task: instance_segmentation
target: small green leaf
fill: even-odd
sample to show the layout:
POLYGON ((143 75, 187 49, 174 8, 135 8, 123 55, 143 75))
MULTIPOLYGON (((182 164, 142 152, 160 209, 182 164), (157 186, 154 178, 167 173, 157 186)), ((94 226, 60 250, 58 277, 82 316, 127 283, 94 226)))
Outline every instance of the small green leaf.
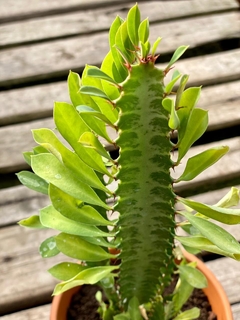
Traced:
POLYGON ((171 80, 166 86, 165 88, 165 92, 166 94, 170 94, 175 84, 181 76, 181 74, 179 74, 171 80))
MULTIPOLYGON (((192 111, 187 124, 186 130, 182 139, 179 143, 178 146, 178 158, 177 163, 180 163, 181 160, 195 141, 202 136, 202 134, 206 131, 208 124, 208 112, 202 109, 197 108, 192 111)), ((181 122, 180 125, 181 127, 181 122)))
POLYGON ((42 242, 39 248, 39 251, 42 257, 45 258, 49 258, 55 256, 60 253, 60 252, 57 247, 56 242, 54 237, 50 237, 42 242))
POLYGON ((181 214, 190 221, 191 224, 199 230, 204 237, 208 239, 219 248, 224 251, 227 252, 232 253, 234 256, 239 257, 240 253, 240 245, 236 239, 226 231, 224 229, 209 221, 192 215, 186 212, 182 212, 181 214))
POLYGON ((131 8, 128 13, 127 18, 127 28, 129 37, 132 43, 135 47, 137 47, 139 42, 138 31, 138 30, 140 23, 141 18, 140 16, 140 12, 137 4, 131 8))
POLYGON ((188 46, 181 46, 177 48, 172 57, 166 69, 167 69, 167 70, 171 68, 171 67, 183 54, 186 50, 187 50, 188 46))
POLYGON ((68 149, 57 137, 52 130, 41 128, 43 129, 39 129, 33 130, 33 136, 35 141, 40 144, 45 146, 48 150, 50 152, 57 157, 59 161, 60 161, 78 177, 78 179, 92 187, 108 192, 108 190, 103 184, 100 180, 95 172, 86 164, 79 158, 77 154, 68 149))
POLYGON ((105 99, 106 100, 110 102, 111 104, 112 102, 110 98, 109 100, 109 97, 101 90, 95 87, 91 86, 81 86, 80 91, 82 93, 87 95, 94 96, 105 99))
POLYGON ((143 319, 141 314, 140 311, 139 306, 140 304, 138 299, 134 295, 134 298, 133 296, 129 302, 128 306, 128 310, 130 317, 130 319, 138 320, 142 320, 143 319))
POLYGON ((31 215, 33 216, 28 217, 30 218, 24 219, 18 222, 18 224, 24 227, 40 229, 45 229, 46 227, 41 224, 40 220, 38 215, 31 215))
POLYGON ((227 208, 238 205, 240 200, 239 191, 240 190, 235 187, 232 187, 228 193, 216 204, 216 206, 224 208, 227 208))
POLYGON ((32 167, 34 172, 42 178, 49 181, 51 183, 68 194, 82 201, 92 204, 96 205, 101 206, 106 209, 110 207, 99 198, 94 190, 88 185, 79 180, 77 176, 60 162, 58 160, 54 155, 50 154, 39 154, 41 155, 32 156, 32 167))
POLYGON ((180 123, 179 120, 177 113, 175 109, 174 102, 173 100, 169 98, 165 98, 162 102, 163 107, 167 110, 170 110, 170 117, 168 123, 170 129, 175 130, 178 128, 180 123))
POLYGON ((148 41, 149 35, 149 22, 148 17, 147 19, 143 20, 140 25, 138 31, 139 41, 143 43, 146 43, 148 41))
POLYGON ((119 314, 114 316, 113 319, 116 320, 132 320, 132 317, 131 319, 129 313, 122 313, 124 314, 119 314))
POLYGON ((172 320, 193 320, 199 318, 200 314, 200 310, 196 307, 193 308, 188 310, 187 310, 181 313, 176 317, 172 320))
POLYGON ((40 210, 40 220, 41 222, 45 227, 68 233, 69 234, 78 236, 89 237, 107 237, 113 235, 113 234, 101 230, 95 226, 85 224, 69 219, 62 215, 58 211, 54 209, 54 207, 50 205, 40 210))
POLYGON ((179 265, 178 268, 180 272, 180 274, 192 287, 201 289, 207 287, 208 284, 207 281, 206 277, 204 276, 202 272, 201 272, 197 269, 191 266, 187 265, 179 265))
POLYGON ((31 151, 29 152, 23 152, 23 155, 24 159, 29 166, 31 166, 31 157, 34 153, 31 151))
POLYGON ((225 256, 239 261, 240 259, 240 254, 235 254, 222 250, 211 242, 211 241, 204 237, 200 235, 195 235, 193 236, 177 236, 175 237, 184 247, 188 252, 190 252, 189 248, 190 249, 196 250, 198 252, 205 251, 215 253, 219 255, 225 256))
POLYGON ((86 147, 94 149, 94 150, 102 156, 111 161, 113 161, 111 157, 97 138, 93 133, 89 132, 84 132, 79 139, 79 142, 86 147))
POLYGON ((78 263, 66 262, 62 262, 50 268, 48 271, 52 276, 62 281, 66 281, 69 280, 74 277, 82 271, 88 268, 78 263))
POLYGON ((49 190, 49 195, 53 205, 55 209, 68 219, 78 222, 91 225, 97 226, 102 225, 102 226, 115 225, 114 221, 110 221, 103 218, 101 214, 94 208, 88 205, 86 205, 81 201, 73 197, 62 191, 62 190, 51 184, 50 183, 49 190))
POLYGON ((209 149, 195 156, 190 158, 187 162, 185 169, 183 173, 179 178, 175 180, 175 182, 192 180, 198 175, 205 170, 218 161, 223 156, 229 151, 229 147, 225 146, 221 146, 223 147, 217 147, 209 149))
POLYGON ((142 58, 146 58, 148 55, 150 51, 151 45, 150 47, 150 42, 148 41, 145 43, 140 42, 141 52, 141 56, 142 58))
MULTIPOLYGON (((180 103, 181 99, 186 85, 189 78, 189 76, 187 75, 183 75, 180 81, 179 87, 178 87, 176 96, 175 105, 176 110, 180 109, 178 108, 183 106, 180 105, 180 103)), ((184 109, 184 106, 183 107, 184 109)))
POLYGON ((96 117, 96 118, 100 119, 106 123, 110 126, 114 128, 115 128, 115 126, 105 115, 100 112, 97 111, 90 107, 84 105, 80 105, 76 107, 77 111, 81 114, 85 114, 89 117, 90 116, 96 117))
POLYGON ((151 52, 152 56, 154 56, 157 50, 158 46, 162 39, 163 38, 158 37, 156 41, 154 43, 152 47, 152 51, 151 52))
POLYGON ((204 215, 217 221, 222 222, 226 224, 236 224, 240 223, 240 209, 234 209, 222 208, 215 205, 208 205, 188 199, 186 199, 178 197, 178 200, 182 203, 197 211, 204 215))
POLYGON ((177 107, 175 106, 178 110, 177 110, 181 125, 178 131, 178 140, 180 141, 183 137, 185 133, 190 114, 191 114, 192 110, 195 106, 200 96, 201 91, 201 87, 191 87, 180 93, 179 96, 177 93, 177 99, 176 103, 177 107))
POLYGON ((109 275, 112 271, 116 270, 120 267, 116 266, 99 266, 101 267, 97 267, 89 268, 87 269, 82 271, 73 278, 72 278, 68 281, 66 281, 56 285, 53 295, 56 295, 66 291, 74 287, 79 286, 85 284, 94 284, 98 282, 109 275))
POLYGON ((31 172, 27 171, 22 171, 16 174, 20 182, 28 188, 33 190, 44 194, 48 194, 48 183, 43 179, 37 175, 31 172))
POLYGON ((112 78, 109 76, 104 72, 98 68, 89 68, 87 71, 87 76, 93 77, 95 78, 99 78, 99 79, 107 81, 117 86, 117 87, 119 86, 117 82, 112 78))
POLYGON ((74 72, 70 71, 68 77, 68 90, 71 101, 74 106, 82 103, 81 95, 79 92, 79 91, 81 84, 81 80, 79 74, 78 74, 74 72))

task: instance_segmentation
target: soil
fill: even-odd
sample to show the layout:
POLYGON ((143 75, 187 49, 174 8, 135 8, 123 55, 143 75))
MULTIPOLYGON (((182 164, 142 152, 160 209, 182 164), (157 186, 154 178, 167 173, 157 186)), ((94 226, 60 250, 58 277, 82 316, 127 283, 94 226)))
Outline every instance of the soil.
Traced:
MULTIPOLYGON (((98 313, 97 314, 98 303, 95 298, 95 293, 100 290, 98 286, 89 286, 85 285, 73 296, 68 312, 67 320, 101 320, 98 313)), ((189 309, 195 306, 196 307, 200 308, 201 312, 200 316, 197 320, 217 320, 216 315, 212 311, 207 297, 202 290, 195 289, 192 295, 188 301, 184 306, 183 310, 189 309)))

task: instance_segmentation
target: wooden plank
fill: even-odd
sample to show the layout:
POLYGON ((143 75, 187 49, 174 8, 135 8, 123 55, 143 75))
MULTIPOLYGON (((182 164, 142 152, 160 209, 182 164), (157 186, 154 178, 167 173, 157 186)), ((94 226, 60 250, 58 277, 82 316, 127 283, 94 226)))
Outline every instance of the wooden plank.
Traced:
MULTIPOLYGON (((108 32, 103 33, 52 41, 50 46, 48 42, 16 48, 1 50, 0 55, 0 62, 1 66, 0 73, 0 82, 2 86, 8 86, 12 84, 22 83, 42 79, 48 79, 53 76, 65 76, 69 69, 81 71, 86 63, 96 64, 99 65, 102 59, 108 51, 108 32)), ((194 47, 214 41, 236 37, 239 32, 239 21, 237 12, 233 12, 204 17, 206 16, 184 19, 185 20, 166 22, 152 25, 150 40, 153 41, 160 35, 164 35, 164 40, 160 49, 162 53, 168 53, 174 51, 179 45, 188 44, 192 47, 194 47)))
MULTIPOLYGON (((18 22, 7 23, 0 26, 0 46, 4 47, 19 44, 53 39, 70 36, 74 36, 98 31, 108 30, 110 25, 117 15, 125 18, 127 14, 127 10, 133 5, 133 3, 122 5, 111 4, 111 8, 103 8, 92 10, 88 10, 65 14, 32 19, 18 22)), ((220 3, 216 0, 210 1, 205 0, 201 1, 188 1, 186 6, 186 1, 160 3, 152 2, 145 2, 138 4, 144 20, 147 16, 151 23, 166 20, 206 14, 215 13, 217 8, 218 13, 222 11, 237 9, 238 7, 236 2, 229 0, 220 3)))
POLYGON ((67 259, 61 255, 59 255, 51 259, 42 259, 38 252, 38 248, 41 242, 45 239, 56 233, 51 230, 33 230, 22 228, 18 226, 11 226, 13 227, 3 228, 0 233, 0 289, 1 293, 0 306, 0 315, 3 315, 4 313, 13 312, 38 305, 48 303, 51 301, 51 295, 54 287, 57 282, 47 271, 51 266, 63 260, 66 261, 67 259))
POLYGON ((238 303, 239 303, 240 299, 240 265, 239 261, 236 261, 229 258, 221 258, 211 261, 209 261, 206 263, 208 267, 215 275, 222 285, 226 293, 231 304, 238 303))
POLYGON ((41 194, 29 189, 21 185, 13 187, 4 189, 0 189, 0 227, 2 227, 17 223, 19 221, 27 217, 38 213, 40 209, 48 205, 49 205, 50 201, 46 195, 41 194))
POLYGON ((235 320, 239 320, 240 318, 240 303, 236 303, 238 304, 235 304, 231 306, 233 314, 233 319, 235 320))
POLYGON ((18 312, 7 315, 1 317, 1 320, 44 320, 48 320, 49 318, 51 305, 50 304, 46 304, 48 305, 45 305, 18 312))
MULTIPOLYGON (((22 0, 21 3, 12 0, 8 0, 8 6, 5 5, 4 0, 0 0, 0 21, 12 21, 18 19, 34 16, 40 16, 63 12, 80 10, 90 8, 94 8, 97 6, 120 4, 128 4, 129 1, 125 0, 102 0, 100 5, 99 0, 69 0, 67 4, 60 0, 56 0, 49 2, 48 0, 36 1, 22 0)), ((198 0, 193 1, 174 1, 173 3, 170 1, 164 1, 164 3, 159 3, 158 5, 167 17, 172 18, 174 13, 172 12, 177 12, 180 16, 185 14, 192 15, 198 13, 214 12, 224 10, 236 9, 238 4, 231 0, 226 0, 219 2, 215 0, 210 1, 202 0, 200 4, 198 0)), ((154 1, 147 2, 149 7, 153 7, 155 5, 154 1)))

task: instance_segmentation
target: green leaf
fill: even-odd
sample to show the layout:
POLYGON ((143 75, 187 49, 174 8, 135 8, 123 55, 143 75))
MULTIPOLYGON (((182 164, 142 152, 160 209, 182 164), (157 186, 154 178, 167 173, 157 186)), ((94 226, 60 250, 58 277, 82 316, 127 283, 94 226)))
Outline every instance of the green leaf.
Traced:
POLYGON ((48 183, 43 179, 37 175, 31 172, 27 171, 22 171, 16 174, 20 182, 28 188, 33 190, 44 194, 48 194, 48 183))
POLYGON ((186 50, 187 50, 188 46, 181 46, 177 48, 172 57, 166 69, 169 70, 174 63, 181 57, 186 50))
POLYGON ((140 16, 140 12, 137 4, 131 8, 128 13, 127 18, 127 28, 129 37, 132 43, 135 47, 137 47, 139 42, 138 31, 138 30, 140 23, 141 18, 140 16))
POLYGON ((194 308, 187 310, 181 313, 176 317, 172 320, 193 320, 199 318, 200 314, 200 310, 198 308, 194 307, 194 308))
POLYGON ((178 200, 182 203, 197 211, 204 215, 217 221, 222 222, 226 224, 236 224, 240 223, 240 209, 234 209, 222 208, 215 205, 208 205, 188 199, 186 199, 178 197, 178 200))
POLYGON ((181 74, 179 74, 171 80, 166 86, 165 88, 165 92, 166 94, 170 94, 175 84, 181 76, 181 74))
POLYGON ((192 215, 186 212, 182 212, 181 214, 189 220, 191 224, 197 228, 201 233, 202 235, 208 239, 219 248, 224 251, 227 252, 232 253, 238 259, 240 255, 240 245, 236 239, 226 231, 222 228, 207 220, 192 215))
POLYGON ((56 210, 55 210, 53 206, 50 205, 40 210, 40 220, 41 222, 45 227, 68 233, 72 235, 87 237, 107 237, 113 235, 113 234, 101 230, 95 226, 90 225, 81 223, 67 218, 60 213, 56 210))
POLYGON ((62 281, 66 281, 69 280, 74 277, 82 271, 88 268, 78 263, 66 262, 62 262, 50 268, 48 271, 52 276, 62 281))
POLYGON ((32 156, 32 167, 34 172, 42 178, 48 181, 62 190, 68 194, 82 201, 92 204, 96 205, 101 206, 106 209, 110 207, 99 198, 94 190, 88 185, 79 180, 77 176, 60 162, 58 160, 54 155, 50 154, 39 154, 41 155, 32 156))
POLYGON ((180 272, 180 274, 192 287, 201 289, 207 287, 208 284, 207 281, 206 277, 204 276, 202 272, 201 272, 197 269, 191 266, 187 265, 179 265, 178 268, 180 272))
POLYGON ((139 41, 143 43, 146 43, 148 41, 149 35, 149 22, 148 17, 147 19, 143 20, 140 25, 138 31, 139 41))
POLYGON ((51 184, 50 183, 49 190, 49 195, 53 205, 55 209, 67 218, 77 222, 96 226, 103 225, 101 226, 115 225, 115 222, 104 219, 98 211, 94 208, 88 205, 86 205, 81 201, 73 197, 62 191, 62 190, 51 184))
POLYGON ((60 253, 60 252, 57 247, 56 242, 54 237, 49 237, 51 238, 48 238, 42 242, 39 248, 39 251, 42 257, 45 258, 49 258, 55 256, 60 253))
POLYGON ((29 152, 23 152, 23 155, 24 159, 29 166, 31 166, 31 157, 34 153, 31 151, 29 152))
POLYGON ((124 314, 119 314, 114 316, 113 319, 116 320, 132 320, 130 317, 129 313, 122 313, 124 314))
POLYGON ((107 81, 117 86, 118 87, 119 87, 118 83, 111 77, 109 76, 104 72, 98 68, 89 68, 87 71, 87 76, 93 77, 95 78, 99 78, 99 79, 107 81))
POLYGON ((200 235, 196 235, 192 236, 183 237, 179 236, 174 237, 185 247, 188 252, 188 248, 194 249, 198 252, 205 251, 215 253, 219 255, 220 255, 232 258, 239 261, 240 260, 240 256, 239 254, 235 254, 222 250, 211 242, 211 241, 204 237, 200 235))
POLYGON ((38 215, 31 215, 33 216, 28 217, 30 218, 24 219, 18 222, 18 224, 24 227, 39 229, 45 229, 46 227, 41 224, 40 220, 38 215))
MULTIPOLYGON (((181 141, 179 142, 178 147, 178 157, 177 164, 179 164, 181 160, 195 141, 202 136, 202 134, 206 131, 208 124, 208 112, 202 109, 195 108, 197 109, 193 109, 188 121, 185 133, 181 141)), ((181 122, 180 125, 181 127, 181 122)))
MULTIPOLYGON (((107 55, 105 57, 103 61, 101 66, 101 70, 102 70, 115 80, 117 83, 121 83, 122 81, 122 77, 121 77, 117 68, 114 62, 111 51, 109 51, 107 55)), ((120 96, 120 92, 119 89, 107 82, 102 82, 103 90, 112 101, 116 99, 120 96)))
POLYGON ((94 149, 97 153, 109 160, 112 161, 113 161, 111 157, 97 138, 93 133, 89 132, 84 132, 79 139, 79 142, 85 146, 86 147, 94 149))
POLYGON ((73 105, 75 106, 82 103, 81 95, 79 92, 79 91, 81 84, 81 80, 79 74, 78 74, 74 72, 70 71, 68 77, 68 89, 70 98, 73 105))
MULTIPOLYGON (((186 85, 189 78, 189 76, 187 75, 183 75, 180 81, 179 87, 178 87, 176 96, 175 105, 176 110, 180 109, 178 108, 183 106, 180 105, 180 103, 181 99, 186 85)), ((184 109, 184 106, 183 107, 184 109)))
POLYGON ((152 56, 154 56, 157 50, 158 46, 162 39, 163 38, 158 37, 156 41, 154 43, 152 47, 152 51, 151 52, 152 56))
POLYGON ((163 107, 169 112, 170 109, 170 117, 168 123, 170 129, 175 130, 178 128, 180 123, 179 120, 177 113, 175 109, 174 101, 173 100, 169 98, 165 98, 162 102, 163 107))
POLYGON ((80 105, 76 107, 77 111, 82 115, 82 114, 86 114, 89 118, 89 116, 95 117, 99 119, 100 119, 106 123, 110 126, 114 128, 116 128, 116 127, 105 115, 100 112, 97 111, 90 107, 84 105, 80 105))
POLYGON ((215 163, 223 156, 229 151, 229 147, 225 146, 221 146, 223 147, 217 147, 209 149, 195 156, 190 158, 187 162, 185 169, 183 173, 179 178, 175 180, 175 182, 192 180, 198 175, 205 170, 215 163))
POLYGON ((143 319, 141 314, 140 311, 139 306, 140 304, 138 299, 134 295, 134 298, 133 296, 129 302, 128 306, 128 310, 130 317, 130 319, 138 320, 142 320, 143 319))
POLYGON ((106 100, 110 102, 111 104, 112 102, 110 98, 109 100, 109 97, 101 90, 95 87, 91 86, 83 86, 80 88, 80 92, 84 94, 91 95, 89 96, 94 96, 105 99, 106 100))
POLYGON ((118 266, 100 266, 102 267, 97 267, 89 268, 80 272, 80 273, 73 278, 68 281, 66 281, 56 285, 53 295, 56 295, 66 291, 74 287, 79 286, 85 284, 94 284, 98 282, 109 275, 111 272, 118 269, 118 266))
POLYGON ((232 187, 228 193, 216 204, 216 206, 224 208, 227 208, 238 205, 240 200, 239 191, 240 190, 235 187, 232 187))
POLYGON ((132 43, 129 37, 128 32, 127 21, 124 21, 117 31, 115 39, 115 46, 118 52, 122 57, 124 61, 128 63, 132 63, 135 57, 134 53, 135 48, 132 43))
POLYGON ((176 102, 177 106, 174 106, 179 110, 177 110, 181 125, 178 131, 178 137, 179 141, 181 140, 185 133, 185 132, 187 125, 188 120, 193 108, 194 108, 200 96, 201 91, 201 87, 191 87, 182 92, 181 91, 177 97, 178 97, 176 102))
POLYGON ((148 41, 145 43, 140 42, 141 50, 141 57, 143 58, 147 58, 148 55, 150 51, 151 45, 150 47, 150 42, 148 41))
POLYGON ((51 130, 47 129, 37 129, 33 131, 33 136, 35 141, 40 144, 45 146, 46 149, 57 157, 59 161, 60 161, 75 174, 78 179, 92 187, 102 190, 109 193, 109 191, 103 184, 100 180, 95 172, 86 164, 78 157, 78 155, 70 150, 60 142, 56 135, 51 130))
POLYGON ((78 140, 82 133, 90 131, 89 129, 80 116, 77 111, 72 105, 65 103, 61 103, 57 102, 59 103, 55 103, 54 110, 54 119, 58 130, 64 138, 72 147, 77 154, 82 160, 86 164, 90 167, 97 171, 107 175, 110 175, 103 162, 101 157, 93 150, 84 148, 81 144, 78 143, 78 140))
POLYGON ((123 24, 123 20, 119 17, 116 17, 110 28, 109 34, 109 38, 111 54, 115 64, 116 68, 118 72, 117 72, 121 79, 121 80, 117 82, 121 82, 125 80, 128 74, 128 72, 126 68, 124 67, 123 63, 124 63, 123 59, 116 48, 115 43, 116 45, 116 39, 118 32, 119 34, 119 36, 117 37, 121 38, 121 35, 119 30, 121 25, 123 24))
POLYGON ((172 318, 177 315, 182 308, 182 307, 187 301, 191 295, 193 291, 194 287, 190 284, 189 284, 181 273, 180 272, 180 276, 173 294, 173 298, 169 305, 169 318, 172 318))

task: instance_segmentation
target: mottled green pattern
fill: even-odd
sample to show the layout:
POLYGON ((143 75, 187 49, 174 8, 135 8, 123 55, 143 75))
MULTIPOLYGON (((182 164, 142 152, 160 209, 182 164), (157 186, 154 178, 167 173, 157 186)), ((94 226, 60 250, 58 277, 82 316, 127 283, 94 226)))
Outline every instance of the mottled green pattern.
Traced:
POLYGON ((163 72, 157 69, 151 61, 132 66, 129 76, 123 85, 122 95, 115 105, 120 109, 119 136, 117 143, 120 148, 120 156, 118 160, 120 169, 117 177, 120 181, 117 193, 120 199, 115 209, 121 213, 119 222, 122 251, 121 255, 120 282, 122 298, 128 301, 133 296, 137 296, 141 304, 147 302, 153 296, 162 280, 160 269, 168 267, 169 261, 172 257, 174 222, 174 207, 175 196, 172 190, 172 182, 169 172, 172 163, 170 157, 171 145, 169 138, 168 116, 162 105, 162 101, 164 89, 163 82, 163 72))

